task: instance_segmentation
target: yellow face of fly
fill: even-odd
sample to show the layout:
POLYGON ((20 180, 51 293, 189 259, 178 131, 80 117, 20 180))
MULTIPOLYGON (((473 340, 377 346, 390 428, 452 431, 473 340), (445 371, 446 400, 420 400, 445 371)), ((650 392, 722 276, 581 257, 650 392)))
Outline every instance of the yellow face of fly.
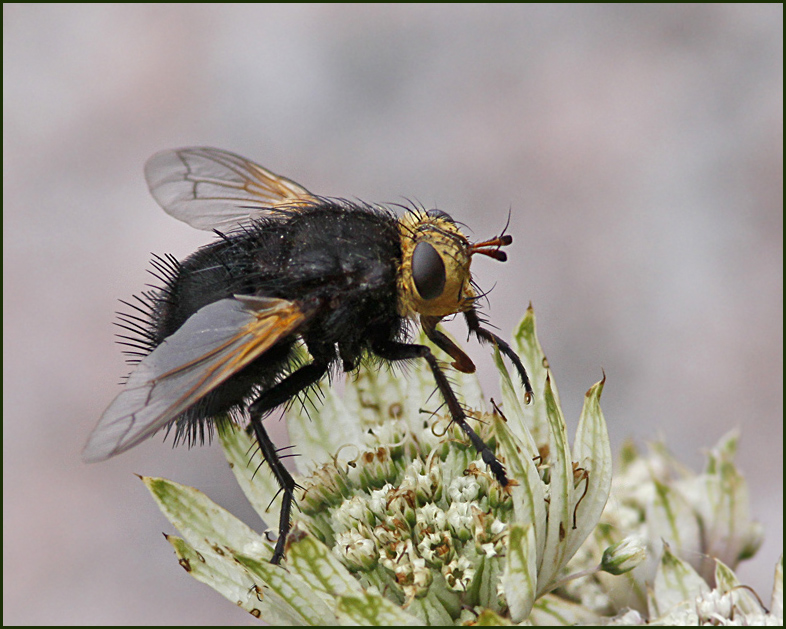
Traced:
POLYGON ((475 300, 475 292, 472 287, 470 269, 472 250, 470 243, 457 226, 445 213, 433 212, 412 212, 401 219, 399 227, 402 247, 402 263, 398 277, 398 310, 400 315, 412 318, 419 315, 430 317, 442 317, 469 310, 475 300))

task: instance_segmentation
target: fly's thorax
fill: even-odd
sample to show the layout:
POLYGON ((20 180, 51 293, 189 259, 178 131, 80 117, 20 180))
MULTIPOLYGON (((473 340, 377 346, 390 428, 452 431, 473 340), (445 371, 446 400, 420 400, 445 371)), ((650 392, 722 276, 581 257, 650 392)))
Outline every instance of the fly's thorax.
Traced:
POLYGON ((433 210, 428 212, 411 212, 399 221, 399 230, 401 242, 402 260, 397 279, 398 299, 398 311, 401 316, 414 318, 420 315, 432 317, 442 317, 471 309, 475 296, 471 283, 471 254, 469 242, 452 219, 443 212, 433 210))

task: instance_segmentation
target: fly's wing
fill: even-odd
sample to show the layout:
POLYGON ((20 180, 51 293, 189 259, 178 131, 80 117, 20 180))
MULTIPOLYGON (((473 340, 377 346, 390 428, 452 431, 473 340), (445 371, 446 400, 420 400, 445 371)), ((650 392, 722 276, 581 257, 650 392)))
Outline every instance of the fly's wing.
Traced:
POLYGON ((159 152, 149 159, 145 166, 145 177, 152 195, 166 212, 196 228, 206 230, 228 230, 252 219, 277 213, 275 208, 285 206, 290 209, 315 202, 316 197, 295 182, 280 176, 234 153, 207 147, 192 147, 159 152))
POLYGON ((278 341, 297 330, 309 317, 294 302, 272 298, 237 296, 207 305, 198 311, 139 364, 126 382, 125 387, 105 411, 91 435, 83 452, 84 462, 95 462, 107 459, 131 448, 148 438, 235 373, 263 354, 278 341))

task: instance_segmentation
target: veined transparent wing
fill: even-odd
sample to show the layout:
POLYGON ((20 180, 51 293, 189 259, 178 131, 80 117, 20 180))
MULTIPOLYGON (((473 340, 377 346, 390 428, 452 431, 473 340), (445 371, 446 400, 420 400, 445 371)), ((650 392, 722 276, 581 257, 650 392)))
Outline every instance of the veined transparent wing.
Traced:
POLYGON ((191 147, 164 151, 156 154, 148 160, 145 166, 145 176, 152 195, 166 212, 196 228, 206 230, 227 230, 254 219, 276 213, 276 209, 286 207, 290 210, 313 203, 317 198, 300 185, 284 177, 277 175, 253 162, 233 153, 210 147, 191 147))
POLYGON ((85 462, 102 461, 134 447, 168 424, 184 411, 241 369, 263 354, 279 340, 296 331, 308 317, 295 302, 273 298, 238 296, 207 305, 190 317, 180 328, 140 362, 127 381, 124 389, 107 408, 91 435, 83 452, 85 462))

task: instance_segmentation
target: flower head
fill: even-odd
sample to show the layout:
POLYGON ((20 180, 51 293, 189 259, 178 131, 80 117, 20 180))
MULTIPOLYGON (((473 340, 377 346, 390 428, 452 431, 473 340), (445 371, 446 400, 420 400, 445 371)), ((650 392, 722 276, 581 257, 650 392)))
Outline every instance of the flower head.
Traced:
MULTIPOLYGON (((626 535, 641 534, 639 505, 632 499, 615 521, 598 526, 611 486, 611 455, 605 422, 599 404, 603 381, 589 389, 571 448, 553 377, 535 335, 535 316, 530 309, 514 335, 513 345, 527 369, 534 388, 534 403, 526 405, 524 388, 510 376, 498 353, 495 358, 501 375, 502 404, 487 405, 473 376, 455 373, 454 385, 479 434, 505 466, 511 483, 503 489, 460 431, 440 414, 428 367, 414 364, 405 376, 383 369, 363 367, 346 385, 343 396, 328 388, 321 405, 293 407, 288 414, 289 434, 299 450, 298 505, 282 565, 271 565, 272 544, 196 490, 160 479, 144 479, 160 506, 184 538, 168 537, 184 569, 251 613, 277 624, 436 624, 532 622, 538 624, 595 622, 620 610, 606 588, 609 579, 625 579, 641 570, 645 544, 640 537, 619 542, 626 535)), ((228 428, 220 434, 227 459, 247 497, 266 522, 278 522, 278 489, 245 430, 228 428)), ((741 603, 722 597, 706 598, 692 609, 703 617, 741 603)), ((719 527, 718 539, 738 557, 755 544, 754 537, 732 538, 719 527)), ((637 613, 664 617, 667 596, 656 594, 637 613)))

